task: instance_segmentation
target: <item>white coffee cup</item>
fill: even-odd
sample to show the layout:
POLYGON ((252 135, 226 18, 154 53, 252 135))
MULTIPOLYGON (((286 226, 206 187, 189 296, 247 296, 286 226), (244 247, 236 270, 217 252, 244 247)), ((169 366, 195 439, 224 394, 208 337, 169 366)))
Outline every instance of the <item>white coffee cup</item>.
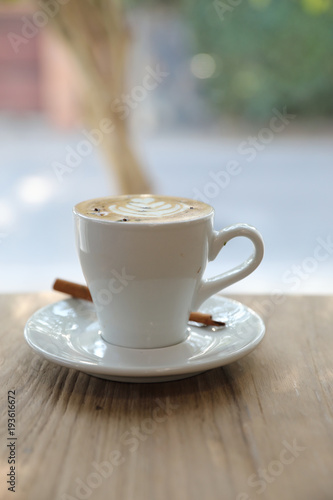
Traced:
POLYGON ((92 296, 104 340, 115 345, 131 348, 159 348, 173 345, 186 340, 188 333, 189 312, 197 310, 204 301, 226 287, 242 279, 254 271, 262 260, 264 248, 262 237, 256 229, 246 224, 235 224, 218 231, 213 228, 214 209, 210 206, 194 200, 150 195, 131 196, 96 199, 76 205, 73 210, 76 230, 76 243, 82 269, 92 296), (238 266, 218 276, 206 280, 202 278, 208 262, 214 260, 221 249, 227 242, 236 237, 247 237, 253 242, 254 253, 238 266), (140 199, 147 201, 144 205, 162 207, 157 214, 143 210, 139 211, 141 220, 132 208, 140 205, 140 199), (101 204, 104 208, 90 213, 87 207, 101 204), (119 212, 119 199, 124 207, 119 212), (163 207, 171 205, 169 212, 163 207))

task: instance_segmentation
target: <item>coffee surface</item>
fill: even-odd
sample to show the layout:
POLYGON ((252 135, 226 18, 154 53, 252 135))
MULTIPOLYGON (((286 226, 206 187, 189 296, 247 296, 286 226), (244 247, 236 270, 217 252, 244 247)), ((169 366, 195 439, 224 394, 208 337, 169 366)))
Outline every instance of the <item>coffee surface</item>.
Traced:
POLYGON ((162 196, 158 195, 122 195, 124 196, 99 198, 86 201, 80 203, 75 206, 75 212, 88 217, 101 220, 120 222, 135 222, 139 223, 152 222, 175 222, 189 220, 203 217, 210 214, 213 210, 211 206, 200 201, 182 198, 162 196))

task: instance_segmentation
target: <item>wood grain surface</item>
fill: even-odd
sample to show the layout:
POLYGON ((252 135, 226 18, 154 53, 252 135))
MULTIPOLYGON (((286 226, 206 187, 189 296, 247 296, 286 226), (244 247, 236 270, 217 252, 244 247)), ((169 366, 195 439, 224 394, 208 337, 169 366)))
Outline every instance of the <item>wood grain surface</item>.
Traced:
POLYGON ((24 341, 23 328, 30 315, 39 308, 64 296, 53 292, 40 294, 5 295, 0 298, 1 433, 0 499, 50 500, 101 499, 134 500, 251 500, 333 500, 333 297, 288 296, 284 297, 242 296, 236 297, 263 315, 267 329, 266 338, 254 352, 237 362, 181 381, 152 384, 135 384, 106 381, 48 362, 33 352, 24 341), (8 491, 7 394, 9 390, 16 390, 16 493, 8 491))

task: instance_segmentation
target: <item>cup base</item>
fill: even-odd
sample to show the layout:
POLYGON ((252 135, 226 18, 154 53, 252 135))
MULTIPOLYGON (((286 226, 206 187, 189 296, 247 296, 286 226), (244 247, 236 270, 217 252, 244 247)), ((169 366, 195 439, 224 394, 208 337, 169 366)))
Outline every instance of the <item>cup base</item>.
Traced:
POLYGON ((188 340, 191 331, 189 327, 186 330, 184 337, 180 340, 176 342, 169 344, 164 344, 162 345, 154 343, 151 338, 147 343, 152 345, 134 344, 132 341, 131 344, 119 343, 108 340, 104 335, 102 330, 101 332, 101 336, 104 342, 110 345, 114 346, 118 348, 120 347, 126 349, 145 349, 143 350, 150 349, 152 350, 157 349, 161 349, 170 347, 178 345, 188 340))

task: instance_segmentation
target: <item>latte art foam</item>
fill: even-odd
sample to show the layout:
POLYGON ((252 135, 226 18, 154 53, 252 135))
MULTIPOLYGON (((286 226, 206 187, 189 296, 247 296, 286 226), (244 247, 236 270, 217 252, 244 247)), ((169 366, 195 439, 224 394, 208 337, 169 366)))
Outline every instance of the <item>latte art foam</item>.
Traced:
POLYGON ((195 200, 154 195, 124 195, 124 196, 105 198, 99 198, 82 202, 75 206, 74 212, 90 218, 108 221, 123 222, 174 222, 199 218, 203 217, 212 213, 213 209, 208 205, 202 202, 195 200))
POLYGON ((157 218, 162 217, 166 217, 182 213, 190 209, 190 206, 184 203, 176 201, 171 203, 166 201, 158 200, 155 198, 133 198, 128 201, 120 202, 108 207, 109 211, 117 215, 136 217, 153 217, 157 218))

